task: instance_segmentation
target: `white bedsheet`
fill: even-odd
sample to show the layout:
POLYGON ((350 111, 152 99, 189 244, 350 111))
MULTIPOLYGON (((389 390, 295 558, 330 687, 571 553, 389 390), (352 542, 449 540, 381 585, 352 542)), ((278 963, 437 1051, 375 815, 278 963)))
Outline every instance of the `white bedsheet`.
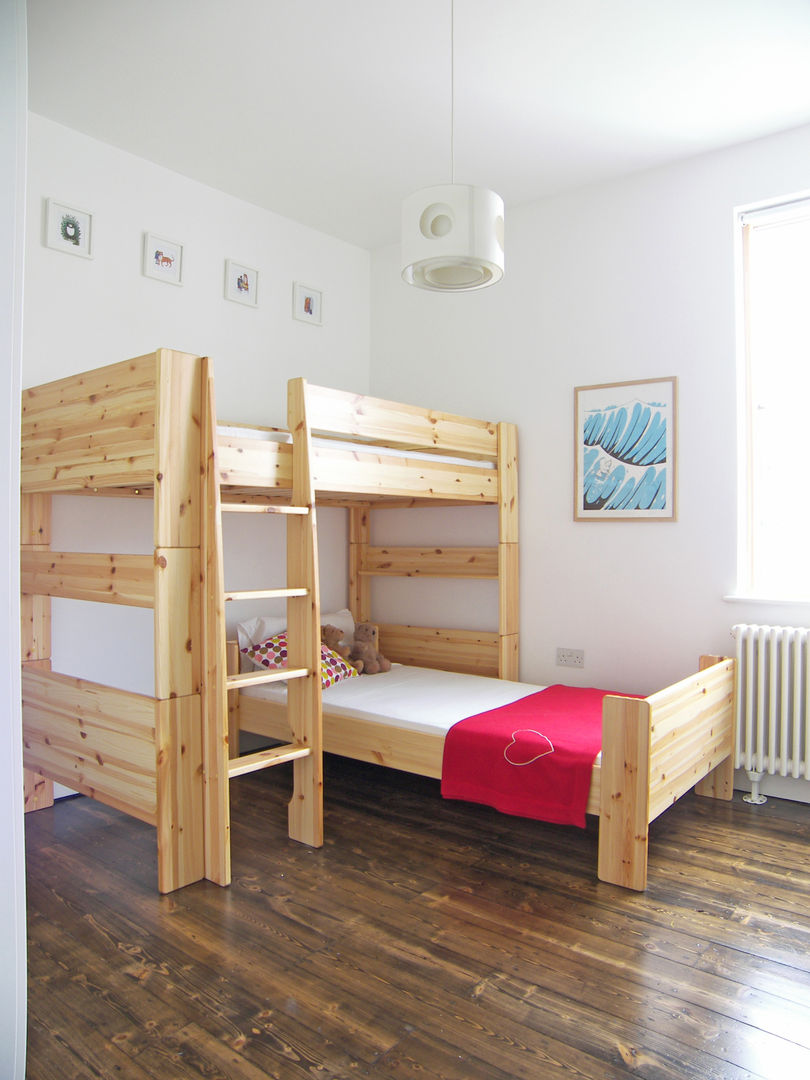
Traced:
MULTIPOLYGON (((381 723, 425 733, 443 734, 456 722, 469 716, 504 705, 538 691, 542 686, 493 678, 395 664, 389 672, 347 679, 323 691, 323 707, 334 713, 355 716, 381 723)), ((250 696, 280 702, 286 699, 286 689, 277 683, 245 688, 241 692, 250 696)))
MULTIPOLYGON (((338 450, 349 450, 355 453, 366 453, 380 456, 418 459, 454 465, 491 469, 496 467, 494 461, 483 459, 474 459, 459 457, 448 454, 406 450, 393 447, 380 446, 372 443, 327 438, 315 436, 312 445, 338 450)), ((217 434, 222 437, 229 437, 289 443, 293 440, 289 432, 281 430, 245 427, 218 423, 217 434)))

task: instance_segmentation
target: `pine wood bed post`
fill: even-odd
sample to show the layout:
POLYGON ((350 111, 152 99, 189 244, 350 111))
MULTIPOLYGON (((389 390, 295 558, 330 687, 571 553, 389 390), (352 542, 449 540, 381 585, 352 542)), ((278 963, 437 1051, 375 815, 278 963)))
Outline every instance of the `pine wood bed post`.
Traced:
MULTIPOLYGON (((232 717, 237 729, 233 732, 226 682, 227 670, 221 502, 216 450, 216 412, 213 375, 208 369, 205 381, 205 420, 203 428, 203 449, 205 456, 205 507, 203 525, 203 559, 205 582, 203 605, 205 662, 202 699, 203 727, 205 831, 205 877, 225 887, 231 882, 230 805, 228 765, 231 754, 238 755, 238 715, 232 717)), ((238 651, 233 670, 238 672, 238 651)))
MULTIPOLYGON (((695 793, 700 796, 709 797, 725 800, 731 800, 733 796, 734 762, 734 745, 735 739, 733 722, 729 726, 728 749, 728 757, 712 770, 701 780, 695 785, 695 793)), ((703 671, 725 659, 720 656, 710 655, 701 655, 700 660, 699 670, 703 671)), ((732 704, 732 717, 736 717, 736 706, 732 704)), ((735 695, 736 693, 736 678, 735 680, 735 695)))
POLYGON ((304 585, 308 595, 288 598, 288 663, 291 668, 304 667, 310 669, 307 677, 288 681, 288 717, 294 742, 310 748, 310 755, 294 760, 293 794, 288 807, 289 837, 312 846, 323 845, 322 714, 320 656, 320 615, 315 496, 312 474, 312 446, 306 404, 306 381, 299 378, 288 382, 288 426, 293 439, 292 506, 310 508, 306 515, 289 515, 287 523, 287 586, 304 585))
POLYGON ((598 876, 600 880, 640 891, 646 888, 647 872, 651 736, 650 707, 646 700, 608 696, 603 701, 603 729, 600 792, 601 800, 598 845, 598 876))
POLYGON ((154 546, 154 616, 157 782, 158 890, 168 892, 201 879, 205 875, 201 690, 203 662, 203 630, 201 591, 205 584, 201 553, 203 479, 206 465, 202 441, 205 363, 203 359, 162 349, 156 353, 157 405, 155 423, 154 546))
MULTIPOLYGON (((51 596, 23 593, 21 597, 21 652, 23 667, 51 669, 51 596)), ((23 555, 30 551, 46 551, 50 549, 51 539, 51 519, 52 497, 46 494, 30 494, 22 493, 20 506, 21 518, 21 546, 23 555)), ((26 812, 42 809, 53 805, 53 781, 27 768, 24 772, 24 807, 26 812)))
POLYGON ((356 623, 370 621, 371 616, 370 607, 371 580, 369 576, 361 573, 361 568, 365 565, 366 553, 370 538, 370 514, 371 508, 369 503, 350 507, 349 512, 349 606, 356 623))
POLYGON ((503 679, 519 680, 519 589, 518 522, 517 431, 515 424, 498 423, 499 524, 498 570, 499 592, 499 645, 498 676, 503 679))

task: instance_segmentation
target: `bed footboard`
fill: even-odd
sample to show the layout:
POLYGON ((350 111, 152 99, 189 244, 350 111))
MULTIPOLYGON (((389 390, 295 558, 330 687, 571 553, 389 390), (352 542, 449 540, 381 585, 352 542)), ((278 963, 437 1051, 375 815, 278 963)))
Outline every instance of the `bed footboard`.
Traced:
POLYGON ((648 824, 693 786, 701 794, 730 799, 733 742, 734 660, 702 657, 700 672, 645 699, 610 696, 604 700, 598 875, 601 880, 640 891, 647 885, 648 824))

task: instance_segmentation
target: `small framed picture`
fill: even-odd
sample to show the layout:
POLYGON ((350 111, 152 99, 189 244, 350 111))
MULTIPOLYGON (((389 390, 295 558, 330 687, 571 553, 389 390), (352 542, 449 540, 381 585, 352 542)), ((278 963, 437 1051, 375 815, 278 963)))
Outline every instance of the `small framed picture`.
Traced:
POLYGON ((70 207, 53 199, 47 199, 46 243, 49 247, 86 258, 92 258, 92 214, 86 211, 70 207))
POLYGON ((257 301, 258 271, 254 269, 230 260, 226 260, 225 267, 225 295, 226 299, 256 307, 257 301))
POLYGON ((293 316, 302 321, 317 325, 322 325, 322 293, 296 281, 293 286, 293 316))
POLYGON ((144 238, 143 265, 143 275, 177 285, 182 285, 183 259, 183 245, 147 232, 144 238))

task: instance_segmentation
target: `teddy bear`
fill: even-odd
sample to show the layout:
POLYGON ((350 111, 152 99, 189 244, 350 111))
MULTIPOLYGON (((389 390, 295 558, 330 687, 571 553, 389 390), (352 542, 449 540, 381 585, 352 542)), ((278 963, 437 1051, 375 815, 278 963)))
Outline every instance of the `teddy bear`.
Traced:
POLYGON ((327 624, 320 627, 321 641, 329 648, 336 653, 349 664, 357 670, 358 674, 362 672, 364 666, 362 660, 352 660, 350 657, 351 650, 349 645, 341 644, 341 640, 343 636, 343 631, 339 628, 331 624, 327 624))
POLYGON ((353 641, 350 652, 351 662, 361 661, 363 665, 362 671, 366 674, 373 674, 390 670, 392 663, 380 653, 377 648, 378 634, 377 627, 370 623, 358 623, 355 628, 353 641))

